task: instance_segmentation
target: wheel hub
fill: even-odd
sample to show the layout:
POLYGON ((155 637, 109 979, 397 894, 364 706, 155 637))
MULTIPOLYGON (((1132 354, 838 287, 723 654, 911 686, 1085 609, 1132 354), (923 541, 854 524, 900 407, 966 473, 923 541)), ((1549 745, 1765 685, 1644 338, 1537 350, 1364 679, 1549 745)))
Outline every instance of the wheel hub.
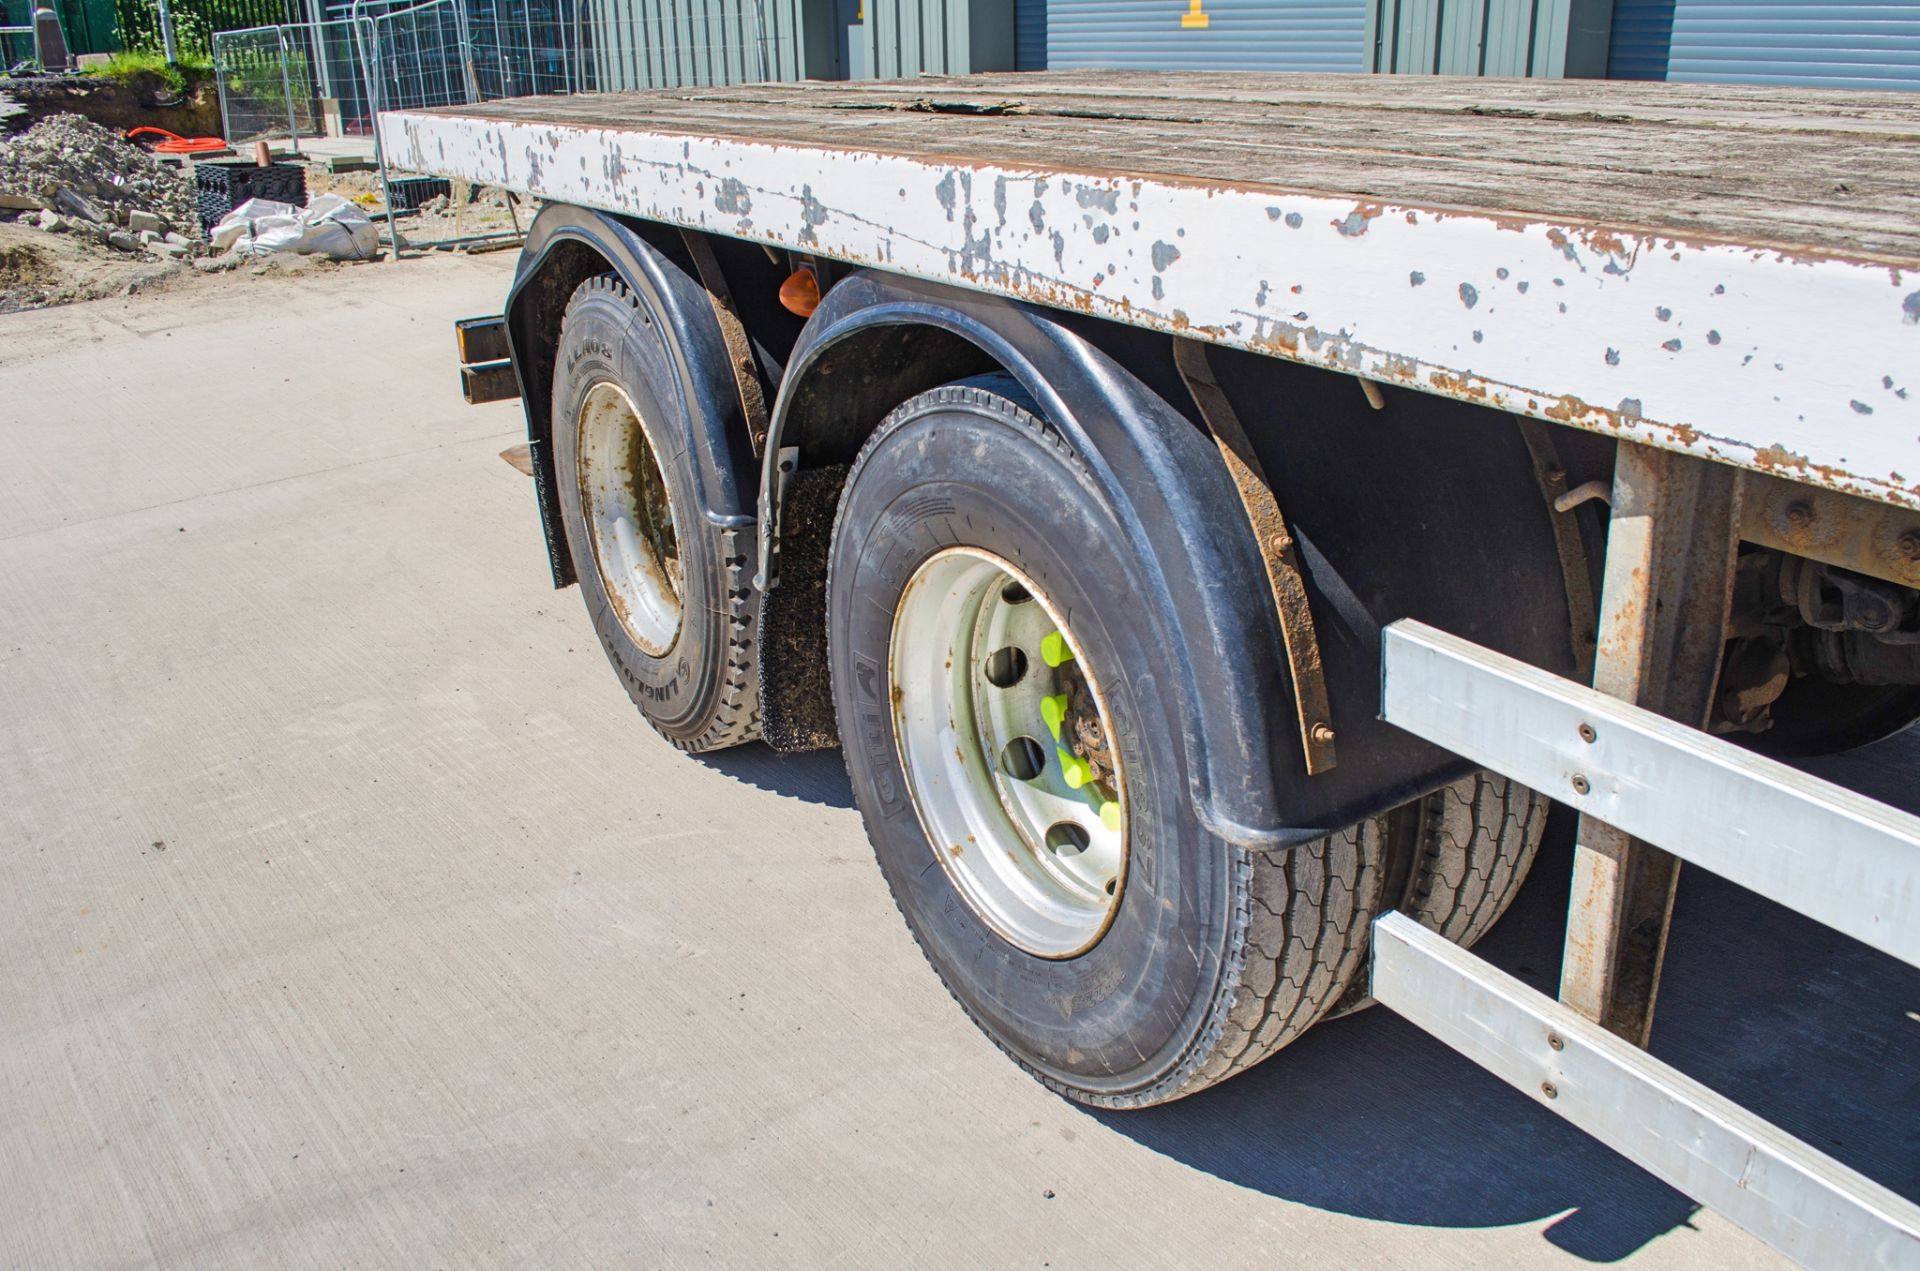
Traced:
POLYGON ((1009 942, 1036 956, 1062 958, 1084 953, 1104 936, 1124 892, 1127 857, 1124 781, 1096 676, 1080 657, 1071 632, 1054 606, 1010 563, 978 548, 951 548, 926 561, 911 579, 895 612, 889 671, 897 745, 914 804, 943 868, 975 915, 1009 942))
POLYGON ((682 617, 682 570, 669 495, 644 422, 627 393, 615 383, 602 382, 591 387, 582 404, 578 421, 579 486, 586 522, 603 587, 627 633, 644 652, 656 657, 666 656, 677 640, 682 617))

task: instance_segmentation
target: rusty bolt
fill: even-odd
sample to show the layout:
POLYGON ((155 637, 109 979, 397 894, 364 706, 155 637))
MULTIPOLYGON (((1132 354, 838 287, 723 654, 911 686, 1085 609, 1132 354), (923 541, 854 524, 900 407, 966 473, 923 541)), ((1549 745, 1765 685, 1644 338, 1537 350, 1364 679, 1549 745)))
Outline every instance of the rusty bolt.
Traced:
POLYGON ((1796 529, 1804 529, 1815 520, 1815 511, 1811 504, 1805 501, 1797 500, 1788 504, 1784 511, 1785 519, 1790 526, 1796 529))
POLYGON ((1557 1098, 1558 1091, 1554 1083, 1549 1081, 1541 1084, 1541 1090, 1544 1096, 1549 1099, 1553 1099, 1557 1098))
POLYGON ((1547 1041, 1551 1049, 1556 1051, 1560 1051, 1564 1049, 1564 1040, 1558 1035, 1549 1031, 1547 1035, 1547 1041))
POLYGON ((1578 726, 1578 733, 1583 742, 1591 744, 1595 742, 1597 738, 1596 730, 1590 724, 1583 722, 1578 726))
POLYGON ((1322 722, 1313 724, 1309 731, 1310 739, 1319 744, 1327 744, 1333 742, 1336 735, 1334 729, 1322 722))
POLYGON ((1563 468, 1556 466, 1547 466, 1543 474, 1548 483, 1554 485, 1559 485, 1565 482, 1567 474, 1563 468))
POLYGON ((1920 561, 1920 528, 1907 531, 1900 535, 1896 543, 1896 547, 1900 554, 1908 561, 1920 561))
POLYGON ((1286 553, 1292 546, 1292 539, 1285 531, 1273 533, 1269 538, 1268 544, 1270 551, 1277 553, 1286 553))
POLYGON ((1571 781, 1572 786, 1576 793, 1583 795, 1590 793, 1591 785, 1587 777, 1581 774, 1573 774, 1571 781))

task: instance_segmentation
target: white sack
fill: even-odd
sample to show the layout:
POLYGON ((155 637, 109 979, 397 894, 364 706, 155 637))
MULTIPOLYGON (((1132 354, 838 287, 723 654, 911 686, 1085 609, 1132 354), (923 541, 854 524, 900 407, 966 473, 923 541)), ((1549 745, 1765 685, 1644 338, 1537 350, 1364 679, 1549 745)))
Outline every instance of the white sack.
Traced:
POLYGON ((243 256, 264 256, 279 252, 323 255, 336 260, 371 260, 378 253, 378 229, 359 206, 335 194, 315 196, 304 209, 267 199, 249 199, 224 216, 209 237, 217 251, 231 248, 243 256))

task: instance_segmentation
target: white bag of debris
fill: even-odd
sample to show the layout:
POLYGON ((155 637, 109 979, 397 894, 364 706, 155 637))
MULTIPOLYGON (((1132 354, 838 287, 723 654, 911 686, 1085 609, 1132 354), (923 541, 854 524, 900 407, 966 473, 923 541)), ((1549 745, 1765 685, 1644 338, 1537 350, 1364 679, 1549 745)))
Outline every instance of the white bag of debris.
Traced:
POLYGON ((221 219, 209 236, 216 250, 231 249, 244 256, 265 256, 280 252, 323 255, 335 260, 367 260, 378 254, 378 229, 359 206, 337 195, 318 195, 304 209, 272 200, 254 198, 243 202, 221 219))

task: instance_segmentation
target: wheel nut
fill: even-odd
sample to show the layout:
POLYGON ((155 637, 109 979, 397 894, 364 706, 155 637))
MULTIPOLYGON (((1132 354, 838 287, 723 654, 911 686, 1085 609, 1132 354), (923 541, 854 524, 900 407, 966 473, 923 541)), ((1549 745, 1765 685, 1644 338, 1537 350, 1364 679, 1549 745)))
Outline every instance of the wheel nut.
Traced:
POLYGON ((1591 787, 1589 780, 1582 774, 1574 774, 1571 780, 1572 786, 1576 793, 1583 795, 1590 793, 1591 787))

